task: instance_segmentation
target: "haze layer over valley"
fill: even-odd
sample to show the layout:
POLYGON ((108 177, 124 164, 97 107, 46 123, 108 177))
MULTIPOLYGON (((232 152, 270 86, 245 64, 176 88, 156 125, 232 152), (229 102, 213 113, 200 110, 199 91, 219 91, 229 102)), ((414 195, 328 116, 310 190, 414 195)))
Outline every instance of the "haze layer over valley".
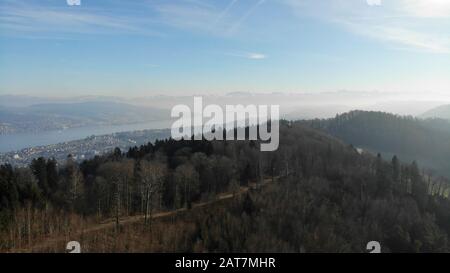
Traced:
POLYGON ((0 96, 0 134, 6 134, 55 130, 96 125, 119 125, 133 123, 142 123, 152 121, 171 120, 170 111, 177 104, 193 105, 193 96, 201 96, 205 104, 216 104, 222 107, 228 104, 233 105, 239 104, 246 105, 280 105, 281 117, 288 119, 302 119, 327 118, 353 110, 363 110, 382 111, 402 115, 422 116, 427 118, 426 112, 445 103, 450 103, 450 99, 442 95, 430 95, 423 97, 415 96, 413 100, 409 93, 338 91, 325 93, 263 93, 235 92, 222 95, 214 95, 170 96, 164 95, 135 98, 129 97, 77 97, 55 98, 20 96, 0 96))

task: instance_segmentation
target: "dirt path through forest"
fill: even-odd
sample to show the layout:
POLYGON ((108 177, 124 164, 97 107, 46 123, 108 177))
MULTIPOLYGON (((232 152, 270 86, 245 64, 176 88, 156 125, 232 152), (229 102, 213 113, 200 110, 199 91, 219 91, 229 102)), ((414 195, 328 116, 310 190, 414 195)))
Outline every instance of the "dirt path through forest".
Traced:
MULTIPOLYGON (((265 185, 272 182, 272 178, 267 178, 269 179, 264 179, 262 183, 250 183, 248 187, 240 187, 239 192, 234 193, 232 192, 228 192, 217 195, 215 199, 209 201, 194 203, 190 210, 207 206, 215 203, 221 201, 225 200, 230 199, 237 195, 241 195, 249 191, 249 189, 254 189, 265 185)), ((50 247, 61 241, 65 241, 69 242, 68 236, 58 236, 56 237, 50 237, 44 241, 36 243, 32 246, 28 248, 22 249, 14 249, 8 252, 24 252, 26 253, 31 252, 48 247, 50 247)), ((86 234, 108 229, 114 228, 116 224, 115 218, 111 218, 106 220, 101 223, 93 225, 83 229, 76 232, 69 237, 75 238, 86 234)), ((158 219, 166 217, 172 216, 179 213, 185 212, 189 209, 185 208, 181 208, 175 210, 155 213, 150 217, 153 219, 158 219)), ((120 218, 120 225, 124 225, 138 222, 145 219, 145 215, 134 215, 136 216, 131 216, 120 218)))

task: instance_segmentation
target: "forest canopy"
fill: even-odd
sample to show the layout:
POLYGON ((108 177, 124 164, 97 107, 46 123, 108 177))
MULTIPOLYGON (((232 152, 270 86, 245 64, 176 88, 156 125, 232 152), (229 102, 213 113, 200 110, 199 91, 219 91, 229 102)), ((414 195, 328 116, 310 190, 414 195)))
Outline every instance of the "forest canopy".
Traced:
MULTIPOLYGON (((447 179, 424 172, 416 162, 406 162, 396 156, 384 158, 379 154, 361 153, 354 147, 300 122, 283 121, 280 125, 280 148, 274 152, 260 152, 258 141, 221 141, 161 140, 124 151, 117 149, 110 154, 77 163, 69 156, 66 164, 60 164, 52 159, 39 158, 34 160, 28 168, 15 168, 7 164, 0 167, 0 250, 5 251, 28 249, 49 237, 73 233, 83 225, 93 225, 111 220, 116 223, 112 237, 116 244, 97 242, 89 248, 93 251, 126 251, 259 252, 364 252, 367 241, 380 240, 384 251, 401 252, 449 252, 450 219, 449 184, 447 179), (117 240, 132 241, 123 231, 131 229, 140 234, 150 234, 149 240, 140 240, 137 249, 122 246, 117 240), (176 211, 184 208, 186 215, 169 223, 153 221, 152 215, 158 212, 176 211), (219 202, 201 210, 191 208, 197 204, 217 200, 219 195, 229 193, 236 197, 233 202, 219 202), (143 216, 142 227, 133 226, 125 227, 123 220, 136 215, 143 216), (173 227, 178 232, 169 232, 173 227), (158 231, 159 236, 150 236, 158 231)), ((107 231, 98 231, 106 236, 107 231)))

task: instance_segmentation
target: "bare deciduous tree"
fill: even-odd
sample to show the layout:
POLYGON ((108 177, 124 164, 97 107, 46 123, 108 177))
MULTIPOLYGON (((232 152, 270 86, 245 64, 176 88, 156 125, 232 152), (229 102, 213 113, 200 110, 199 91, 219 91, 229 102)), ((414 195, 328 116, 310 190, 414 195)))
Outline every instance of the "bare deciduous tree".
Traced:
POLYGON ((146 226, 150 222, 151 224, 151 215, 153 208, 153 203, 155 194, 158 194, 161 200, 162 187, 166 173, 166 167, 164 164, 157 162, 142 161, 140 164, 139 177, 141 184, 141 198, 143 198, 145 206, 144 213, 144 222, 146 226))

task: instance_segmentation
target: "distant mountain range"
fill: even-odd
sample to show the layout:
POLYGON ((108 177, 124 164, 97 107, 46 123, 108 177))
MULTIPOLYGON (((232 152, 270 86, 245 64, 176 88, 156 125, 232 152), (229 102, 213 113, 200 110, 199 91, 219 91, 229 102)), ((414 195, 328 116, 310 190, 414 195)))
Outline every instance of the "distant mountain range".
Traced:
POLYGON ((4 134, 22 132, 35 132, 49 130, 56 130, 77 127, 99 125, 116 125, 134 123, 138 123, 168 119, 171 114, 166 110, 151 107, 137 106, 123 103, 103 101, 85 101, 87 102, 65 103, 59 102, 43 103, 26 106, 0 106, 0 134, 4 134))
POLYGON ((432 109, 428 111, 421 115, 422 118, 437 118, 446 119, 450 120, 450 104, 448 105, 443 105, 432 109))

